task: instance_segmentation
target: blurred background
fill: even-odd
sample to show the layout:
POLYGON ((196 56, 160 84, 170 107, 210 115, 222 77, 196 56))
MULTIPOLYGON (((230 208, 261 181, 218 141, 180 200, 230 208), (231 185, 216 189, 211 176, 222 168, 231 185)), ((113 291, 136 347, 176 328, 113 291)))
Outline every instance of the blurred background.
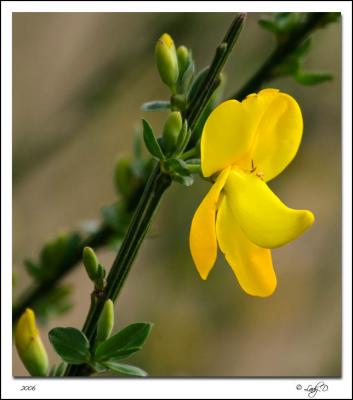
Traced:
MULTIPOLYGON (((270 185, 283 201, 292 207, 312 210, 317 218, 314 226, 295 242, 272 252, 278 279, 278 288, 272 297, 264 299, 248 296, 241 289, 221 253, 207 281, 200 280, 191 258, 188 245, 188 233, 193 213, 210 186, 199 179, 190 189, 175 183, 164 197, 147 238, 144 242, 121 294, 116 310, 117 328, 139 321, 152 321, 155 325, 151 336, 143 350, 128 361, 148 371, 151 376, 339 376, 341 372, 341 151, 341 39, 340 22, 313 33, 313 48, 305 63, 306 69, 332 72, 334 80, 316 86, 304 87, 289 79, 278 79, 270 85, 294 96, 301 105, 305 127, 302 145, 293 163, 270 185)), ((15 298, 31 282, 23 266, 23 260, 28 257, 36 259, 43 243, 63 232, 78 228, 82 221, 98 219, 101 206, 114 202, 113 167, 117 156, 131 153, 134 128, 142 116, 148 119, 157 130, 161 128, 166 115, 163 111, 143 115, 138 109, 143 102, 158 99, 167 99, 168 92, 159 79, 154 63, 154 44, 165 30, 172 35, 177 45, 184 44, 192 48, 198 69, 208 65, 234 15, 225 13, 14 13, 13 21, 13 266, 16 277, 15 298)), ((257 21, 262 14, 251 13, 225 70, 227 75, 226 96, 231 94, 251 76, 274 47, 274 37, 259 27, 257 21)), ((74 287, 72 298, 74 306, 68 313, 50 320, 41 330, 52 364, 59 360, 48 343, 47 331, 56 326, 73 326, 81 328, 88 310, 91 285, 81 264, 64 281, 74 287)), ((107 249, 97 252, 103 264, 109 268, 114 258, 114 251, 107 249)), ((13 376, 28 375, 14 350, 13 376)))

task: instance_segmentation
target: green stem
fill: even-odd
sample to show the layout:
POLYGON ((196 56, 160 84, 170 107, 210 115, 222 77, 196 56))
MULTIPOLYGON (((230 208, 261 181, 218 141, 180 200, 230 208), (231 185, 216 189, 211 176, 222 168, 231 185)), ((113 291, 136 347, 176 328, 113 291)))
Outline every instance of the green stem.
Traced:
MULTIPOLYGON (((162 173, 158 163, 154 168, 146 185, 146 187, 135 212, 121 246, 107 278, 107 283, 102 295, 96 298, 92 303, 82 330, 85 334, 90 342, 93 343, 97 322, 103 308, 105 301, 109 299, 115 301, 131 268, 132 263, 149 227, 152 218, 160 201, 162 195, 166 189, 170 186, 171 182, 170 176, 162 173)), ((69 365, 66 371, 66 376, 79 376, 83 370, 82 366, 69 365)))
MULTIPOLYGON (((97 322, 106 300, 109 299, 115 301, 126 279, 132 264, 149 227, 151 220, 156 209, 164 192, 171 184, 171 177, 161 172, 159 163, 153 170, 147 183, 144 192, 135 211, 127 232, 109 274, 107 278, 107 283, 102 295, 91 302, 91 306, 82 330, 84 332, 91 344, 93 344, 95 335, 97 322)), ((213 91, 225 62, 228 57, 240 31, 245 15, 240 13, 235 19, 218 49, 210 68, 210 72, 204 82, 199 92, 197 104, 191 106, 186 112, 186 117, 188 121, 188 125, 192 130, 196 125, 199 118, 213 91)), ((79 376, 85 374, 85 365, 69 365, 65 372, 65 376, 79 376)))
POLYGON ((188 121, 191 132, 195 128, 202 113, 214 91, 218 86, 220 82, 220 74, 228 58, 241 31, 246 16, 247 15, 241 12, 233 21, 223 40, 217 48, 214 58, 210 66, 208 73, 198 91, 195 95, 196 101, 190 105, 185 114, 185 116, 188 121))
POLYGON ((306 20, 295 28, 293 30, 284 41, 279 44, 268 58, 263 64, 241 89, 235 93, 229 98, 241 100, 251 93, 256 93, 264 83, 276 77, 275 69, 284 62, 286 58, 293 53, 296 49, 308 36, 314 30, 320 26, 327 13, 308 13, 306 20))

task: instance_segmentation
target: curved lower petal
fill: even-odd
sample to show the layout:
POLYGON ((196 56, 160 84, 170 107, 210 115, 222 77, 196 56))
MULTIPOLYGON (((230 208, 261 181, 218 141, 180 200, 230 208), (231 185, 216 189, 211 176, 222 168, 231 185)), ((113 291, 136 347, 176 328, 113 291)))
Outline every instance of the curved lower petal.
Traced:
POLYGON ((281 246, 295 239, 311 226, 314 221, 314 216, 310 211, 304 210, 297 210, 289 208, 272 192, 265 182, 254 174, 248 173, 234 168, 230 173, 224 189, 226 195, 233 213, 241 228, 249 240, 261 247, 268 248, 273 248, 281 246))
POLYGON ((275 290, 277 282, 272 263, 271 250, 262 248, 249 241, 240 228, 228 204, 227 196, 223 196, 222 201, 218 210, 216 225, 216 230, 218 242, 221 250, 224 254, 227 261, 234 272, 243 290, 250 295, 264 297, 270 296, 275 290))
POLYGON ((191 254, 197 269, 202 279, 206 279, 216 260, 217 256, 217 245, 215 225, 215 219, 217 206, 220 193, 226 181, 230 171, 229 167, 220 173, 216 181, 199 206, 194 215, 191 225, 189 241, 191 254))

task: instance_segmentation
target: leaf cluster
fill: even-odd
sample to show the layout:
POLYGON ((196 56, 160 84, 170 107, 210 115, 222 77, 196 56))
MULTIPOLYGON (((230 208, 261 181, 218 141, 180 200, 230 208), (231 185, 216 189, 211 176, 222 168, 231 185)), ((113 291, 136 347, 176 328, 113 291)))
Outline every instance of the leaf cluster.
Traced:
MULTIPOLYGON (((315 85, 333 79, 332 75, 326 72, 306 71, 302 64, 309 53, 312 46, 312 39, 308 36, 304 41, 300 42, 294 50, 272 70, 272 79, 287 76, 293 77, 297 82, 303 85, 315 85)), ((309 17, 309 13, 283 12, 281 13, 276 13, 270 18, 266 17, 260 18, 258 22, 261 27, 273 33, 276 39, 278 46, 285 46, 290 37, 295 37, 300 28, 306 21, 309 17)), ((337 21, 340 17, 340 13, 324 13, 320 21, 319 27, 324 27, 329 24, 337 21)))
MULTIPOLYGON (((126 327, 105 340, 100 342, 96 342, 92 347, 83 332, 75 328, 70 327, 64 328, 60 327, 52 329, 49 333, 49 339, 55 350, 65 363, 76 365, 88 364, 94 372, 100 373, 109 372, 122 375, 143 376, 148 375, 145 371, 135 366, 120 362, 124 360, 141 350, 151 331, 152 327, 152 323, 134 323, 126 327)), ((57 374, 62 373, 62 369, 58 372, 54 369, 53 374, 57 374)))

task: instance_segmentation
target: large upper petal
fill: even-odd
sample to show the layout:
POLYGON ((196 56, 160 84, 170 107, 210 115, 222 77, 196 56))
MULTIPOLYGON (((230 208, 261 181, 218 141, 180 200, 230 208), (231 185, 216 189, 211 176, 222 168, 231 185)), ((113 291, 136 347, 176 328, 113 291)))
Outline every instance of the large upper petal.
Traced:
POLYGON ((254 136, 251 148, 248 155, 249 158, 248 163, 252 160, 254 164, 264 175, 264 180, 269 181, 283 171, 294 158, 301 142, 303 129, 303 121, 301 111, 299 106, 293 98, 287 94, 279 92, 267 92, 266 90, 261 92, 255 97, 249 98, 245 101, 248 107, 252 107, 252 102, 259 102, 258 108, 264 110, 261 119, 254 136))
POLYGON ((232 164, 243 157, 249 151, 253 138, 254 132, 258 123, 257 118, 249 118, 243 104, 236 100, 229 100, 222 103, 213 110, 205 123, 201 139, 201 167, 204 176, 208 177, 232 164))
POLYGON ((220 193, 226 181, 229 174, 230 168, 227 168, 221 172, 217 179, 199 206, 194 215, 191 225, 189 241, 191 254, 197 269, 200 275, 203 279, 206 279, 216 260, 217 256, 217 243, 215 225, 215 220, 218 201, 220 193))
POLYGON ((268 248, 273 248, 281 246, 295 239, 314 223, 314 216, 310 211, 304 210, 297 210, 287 207, 270 189, 265 182, 253 173, 245 172, 238 168, 234 168, 230 173, 224 188, 224 192, 228 200, 233 213, 241 228, 249 240, 261 247, 268 248))
POLYGON ((218 242, 221 250, 224 254, 227 261, 231 267, 244 291, 251 295, 263 297, 269 296, 274 292, 277 282, 272 263, 271 251, 258 246, 249 241, 242 231, 233 214, 229 205, 227 196, 223 196, 218 211, 216 225, 216 230, 218 242))
POLYGON ((256 94, 252 94, 240 103, 235 100, 229 100, 219 105, 210 115, 205 124, 201 141, 201 163, 203 174, 209 176, 231 164, 235 164, 250 171, 253 163, 264 175, 266 182, 280 173, 293 159, 300 145, 303 128, 303 121, 299 106, 291 96, 280 92, 276 89, 265 89, 256 94))

